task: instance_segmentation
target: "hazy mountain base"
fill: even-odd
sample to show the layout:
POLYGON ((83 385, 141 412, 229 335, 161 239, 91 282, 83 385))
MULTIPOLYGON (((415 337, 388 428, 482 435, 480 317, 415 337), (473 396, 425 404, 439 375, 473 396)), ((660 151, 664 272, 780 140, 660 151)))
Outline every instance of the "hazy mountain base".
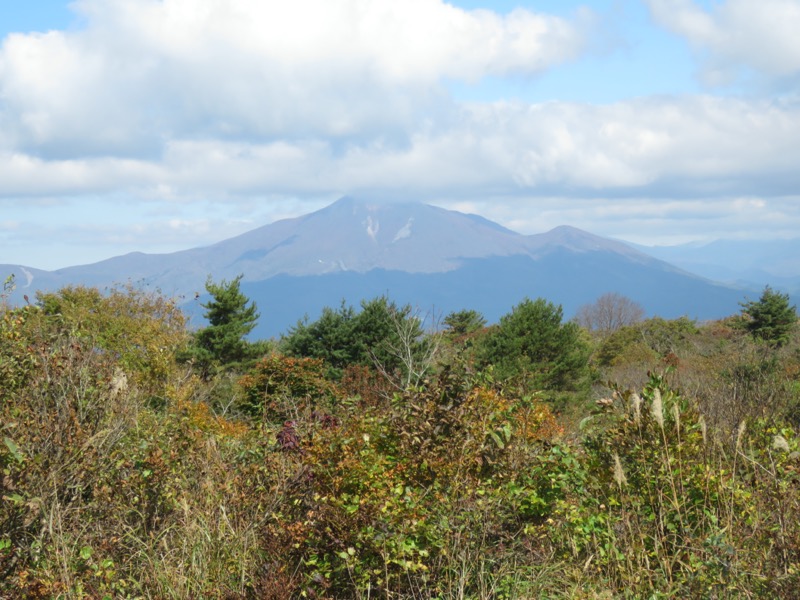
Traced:
POLYGON ((633 245, 639 250, 649 255, 711 280, 748 287, 760 288, 770 285, 800 297, 800 238, 783 240, 719 240, 704 244, 695 243, 672 246, 660 246, 652 247, 633 245))
MULTIPOLYGON (((313 320, 318 317, 325 306, 337 306, 343 301, 356 306, 361 299, 388 295, 401 304, 409 303, 423 314, 428 314, 433 322, 451 312, 467 308, 479 311, 491 322, 495 322, 524 297, 545 297, 561 305, 569 318, 581 307, 610 290, 615 290, 641 304, 648 313, 670 318, 685 316, 699 320, 716 319, 736 312, 743 292, 688 275, 680 271, 656 270, 647 265, 621 264, 615 254, 599 252, 588 254, 577 259, 569 251, 555 251, 537 260, 524 256, 515 256, 464 260, 461 268, 443 273, 417 274, 375 269, 363 274, 351 272, 316 276, 294 277, 283 275, 259 282, 242 282, 242 290, 254 300, 265 315, 253 333, 254 339, 277 336, 306 315, 313 320)), ((189 302, 185 308, 196 326, 201 326, 200 312, 189 302)))

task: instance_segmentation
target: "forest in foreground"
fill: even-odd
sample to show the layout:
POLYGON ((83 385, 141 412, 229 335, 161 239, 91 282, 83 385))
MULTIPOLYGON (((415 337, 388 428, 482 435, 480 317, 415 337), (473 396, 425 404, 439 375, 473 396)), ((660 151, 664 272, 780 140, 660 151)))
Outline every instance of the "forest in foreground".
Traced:
POLYGON ((277 340, 249 341, 247 336, 260 316, 235 281, 208 282, 207 326, 192 332, 174 299, 130 287, 107 290, 70 286, 14 308, 0 301, 0 598, 258 599, 719 598, 800 598, 800 346, 795 309, 786 296, 767 287, 758 300, 743 301, 741 313, 710 323, 644 317, 638 305, 616 294, 605 295, 567 322, 560 308, 544 299, 524 299, 493 326, 469 308, 436 318, 382 297, 326 309, 316 321, 303 320, 277 340))

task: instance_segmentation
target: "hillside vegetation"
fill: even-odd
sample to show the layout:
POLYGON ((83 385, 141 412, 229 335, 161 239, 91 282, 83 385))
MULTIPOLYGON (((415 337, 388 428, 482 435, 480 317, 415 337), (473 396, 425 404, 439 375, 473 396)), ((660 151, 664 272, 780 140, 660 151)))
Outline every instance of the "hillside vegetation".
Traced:
POLYGON ((582 310, 574 323, 546 299, 524 299, 494 326, 470 308, 434 319, 384 297, 326 310, 317 321, 302 321, 276 341, 250 343, 244 337, 259 315, 234 281, 209 284, 208 327, 192 333, 172 299, 134 289, 65 288, 19 308, 0 306, 0 598, 287 598, 798 598, 800 587, 800 352, 795 313, 787 298, 769 289, 728 319, 706 323, 643 317, 613 294, 582 310))

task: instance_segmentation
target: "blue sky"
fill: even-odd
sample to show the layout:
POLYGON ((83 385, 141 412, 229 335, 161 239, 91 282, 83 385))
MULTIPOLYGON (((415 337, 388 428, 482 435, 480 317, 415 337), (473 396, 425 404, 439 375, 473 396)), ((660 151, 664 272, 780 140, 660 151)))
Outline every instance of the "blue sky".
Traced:
POLYGON ((800 222, 800 0, 631 0, 559 1, 323 0, 79 0, 73 3, 39 0, 0 3, 0 262, 49 269, 90 262, 131 251, 164 252, 211 243, 267 223, 317 209, 346 193, 381 201, 413 199, 486 216, 522 233, 539 233, 562 223, 641 244, 669 244, 725 238, 796 237, 800 222))

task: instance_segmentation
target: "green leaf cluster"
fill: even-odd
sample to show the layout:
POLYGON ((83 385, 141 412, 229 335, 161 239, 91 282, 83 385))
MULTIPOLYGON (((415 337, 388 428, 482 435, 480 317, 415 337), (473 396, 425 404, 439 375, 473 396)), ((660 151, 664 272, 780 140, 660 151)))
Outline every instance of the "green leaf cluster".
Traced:
POLYGON ((540 298, 536 300, 525 299, 508 314, 502 317, 498 325, 491 330, 481 342, 478 351, 478 363, 484 367, 494 366, 494 376, 499 380, 511 382, 526 391, 545 390, 575 391, 583 388, 588 382, 588 359, 590 350, 581 333, 580 327, 572 322, 563 322, 562 307, 540 298))

